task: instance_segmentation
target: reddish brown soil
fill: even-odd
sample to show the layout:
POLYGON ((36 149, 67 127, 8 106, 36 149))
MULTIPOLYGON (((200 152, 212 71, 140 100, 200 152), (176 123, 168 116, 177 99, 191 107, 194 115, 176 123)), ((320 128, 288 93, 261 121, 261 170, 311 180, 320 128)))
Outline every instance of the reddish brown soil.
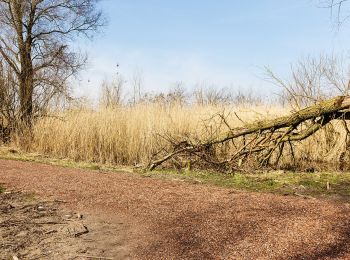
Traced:
POLYGON ((117 259, 124 259, 129 257, 129 244, 126 240, 128 235, 122 231, 127 229, 123 222, 114 220, 106 222, 106 218, 97 218, 90 215, 86 216, 63 208, 64 201, 46 201, 36 198, 31 194, 24 194, 20 192, 10 192, 0 193, 0 259, 33 259, 87 259, 87 256, 97 256, 102 257, 106 256, 106 249, 108 249, 108 254, 112 254, 117 259))
POLYGON ((350 259, 350 206, 344 202, 316 199, 305 199, 298 197, 256 193, 240 192, 228 189, 176 181, 153 179, 125 173, 107 173, 63 168, 31 163, 0 160, 0 182, 10 189, 32 192, 47 200, 59 199, 67 202, 65 207, 84 213, 92 219, 98 219, 95 223, 97 232, 102 224, 119 225, 118 228, 111 229, 105 228, 102 235, 90 234, 90 241, 96 248, 100 248, 101 255, 114 259, 121 259, 121 254, 128 259, 350 259), (112 244, 117 236, 118 241, 112 244))

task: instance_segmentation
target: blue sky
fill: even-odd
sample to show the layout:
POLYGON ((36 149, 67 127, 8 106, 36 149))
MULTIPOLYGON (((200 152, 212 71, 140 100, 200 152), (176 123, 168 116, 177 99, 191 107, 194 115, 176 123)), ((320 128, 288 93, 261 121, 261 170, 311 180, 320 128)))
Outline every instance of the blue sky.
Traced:
POLYGON ((268 66, 278 74, 287 77, 290 64, 305 56, 316 56, 320 54, 335 54, 340 53, 348 56, 350 30, 349 27, 350 21, 338 30, 328 8, 320 8, 317 0, 215 0, 103 0, 100 5, 109 21, 103 33, 96 36, 92 42, 82 40, 79 44, 89 55, 89 63, 86 71, 81 74, 77 94, 96 97, 99 90, 98 86, 103 79, 114 77, 117 71, 128 80, 136 73, 142 74, 144 91, 157 91, 166 90, 177 82, 183 82, 187 89, 192 89, 196 84, 213 85, 220 87, 229 87, 234 90, 251 89, 263 95, 273 95, 279 91, 264 79, 264 66, 268 66), (120 65, 118 71, 116 64, 120 65))

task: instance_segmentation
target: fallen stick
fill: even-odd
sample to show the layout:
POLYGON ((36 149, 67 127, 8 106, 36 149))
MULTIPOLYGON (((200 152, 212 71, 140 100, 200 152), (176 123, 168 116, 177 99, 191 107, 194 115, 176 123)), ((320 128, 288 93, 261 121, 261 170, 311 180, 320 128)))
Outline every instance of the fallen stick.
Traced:
POLYGON ((83 226, 84 230, 81 231, 74 234, 74 237, 78 237, 84 234, 90 233, 89 232, 88 228, 84 225, 83 226))

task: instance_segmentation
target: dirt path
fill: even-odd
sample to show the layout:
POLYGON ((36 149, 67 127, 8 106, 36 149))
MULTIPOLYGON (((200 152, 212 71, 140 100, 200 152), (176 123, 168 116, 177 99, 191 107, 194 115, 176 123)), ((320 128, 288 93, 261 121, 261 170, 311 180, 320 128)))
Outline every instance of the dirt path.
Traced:
POLYGON ((128 258, 129 253, 128 243, 124 241, 128 236, 124 231, 128 229, 124 224, 116 219, 107 222, 107 218, 97 218, 91 215, 87 216, 77 212, 72 211, 64 207, 65 202, 54 200, 50 201, 39 199, 31 194, 26 194, 19 192, 11 192, 7 191, 0 194, 0 259, 15 259, 14 256, 21 259, 86 259, 86 256, 94 256, 105 257, 106 253, 111 254, 117 259, 123 259, 128 258), (105 252, 107 248, 109 252, 105 252))
POLYGON ((8 188, 29 192, 34 192, 42 198, 51 200, 58 199, 66 201, 65 207, 82 212, 95 221, 95 231, 101 233, 94 238, 94 233, 89 234, 94 248, 100 248, 101 255, 115 259, 120 259, 121 251, 127 259, 350 259, 350 208, 347 203, 268 194, 239 192, 222 188, 148 178, 130 174, 102 173, 97 172, 63 168, 39 164, 0 160, 0 183, 4 183, 8 188), (115 229, 108 229, 109 225, 115 225, 115 229), (102 225, 108 225, 102 230, 102 225))

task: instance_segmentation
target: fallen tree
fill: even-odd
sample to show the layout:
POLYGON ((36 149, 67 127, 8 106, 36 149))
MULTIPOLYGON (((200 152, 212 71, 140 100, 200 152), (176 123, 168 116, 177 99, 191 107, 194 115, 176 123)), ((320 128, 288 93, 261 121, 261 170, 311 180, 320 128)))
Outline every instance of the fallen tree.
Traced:
POLYGON ((229 129, 224 135, 212 138, 203 142, 195 142, 188 140, 183 140, 172 144, 172 151, 168 152, 161 158, 151 161, 148 166, 148 170, 153 170, 164 163, 176 157, 183 160, 191 160, 187 158, 195 157, 199 160, 216 168, 228 169, 226 168, 237 169, 250 158, 254 157, 254 161, 261 166, 265 166, 278 163, 284 151, 286 143, 288 145, 292 155, 294 158, 293 143, 303 140, 314 134, 333 120, 345 120, 350 119, 350 96, 339 96, 334 98, 320 102, 314 105, 295 112, 289 115, 270 120, 265 120, 254 122, 243 127, 233 128, 227 125, 229 129), (216 146, 228 144, 228 142, 232 142, 236 148, 225 158, 220 158, 215 151, 216 146))

